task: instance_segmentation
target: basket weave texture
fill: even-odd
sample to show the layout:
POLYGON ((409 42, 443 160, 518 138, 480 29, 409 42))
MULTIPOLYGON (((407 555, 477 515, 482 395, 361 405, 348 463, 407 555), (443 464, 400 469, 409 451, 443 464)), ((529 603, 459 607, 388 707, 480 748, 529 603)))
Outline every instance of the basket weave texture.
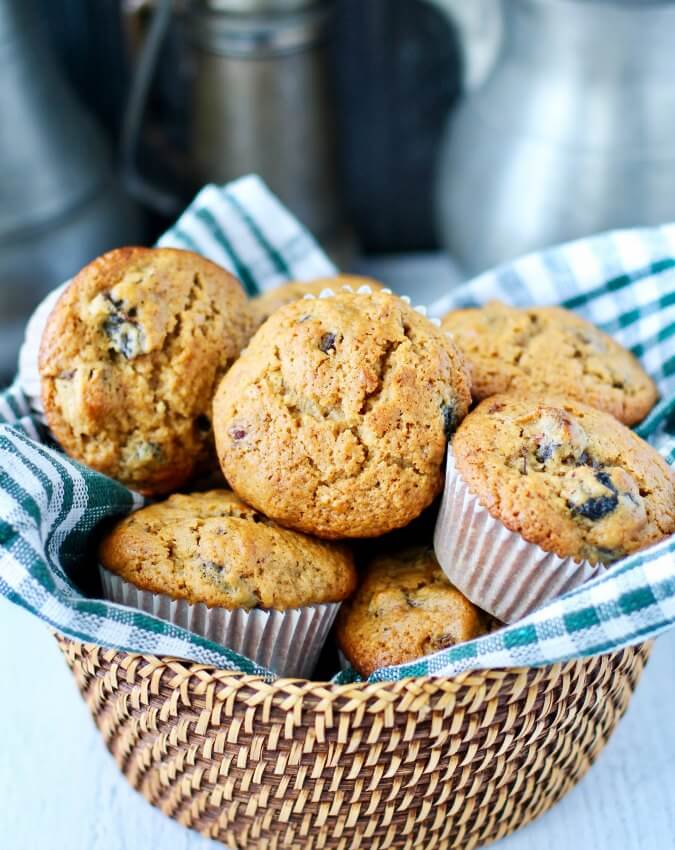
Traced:
POLYGON ((101 649, 60 638, 59 643, 106 743, 131 785, 169 816, 235 850, 288 850, 416 848, 475 848, 505 836, 545 811, 576 784, 604 746, 626 708, 649 654, 649 645, 545 668, 479 671, 448 678, 416 678, 387 683, 339 685, 291 679, 273 681, 177 660, 101 649))

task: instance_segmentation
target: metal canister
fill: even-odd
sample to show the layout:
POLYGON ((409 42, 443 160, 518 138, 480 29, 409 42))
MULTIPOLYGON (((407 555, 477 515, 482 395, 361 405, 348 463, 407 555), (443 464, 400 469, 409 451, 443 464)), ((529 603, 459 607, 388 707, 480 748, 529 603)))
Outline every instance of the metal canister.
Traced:
POLYGON ((190 127, 190 158, 196 182, 224 182, 249 172, 257 172, 339 261, 344 262, 350 243, 340 196, 337 161, 334 105, 329 78, 326 44, 334 3, 299 0, 192 0, 187 18, 194 63, 190 127))
POLYGON ((492 70, 450 116, 439 162, 438 199, 439 234, 448 250, 468 274, 475 274, 517 256, 597 232, 627 227, 658 225, 675 218, 675 0, 584 0, 502 0, 503 34, 492 70))
POLYGON ((0 381, 9 377, 15 366, 15 359, 27 316, 50 288, 77 272, 88 261, 108 248, 140 239, 141 225, 135 210, 116 182, 111 153, 100 131, 76 101, 50 51, 40 16, 32 0, 20 3, 0 0, 0 157, 2 172, 0 183, 0 381))

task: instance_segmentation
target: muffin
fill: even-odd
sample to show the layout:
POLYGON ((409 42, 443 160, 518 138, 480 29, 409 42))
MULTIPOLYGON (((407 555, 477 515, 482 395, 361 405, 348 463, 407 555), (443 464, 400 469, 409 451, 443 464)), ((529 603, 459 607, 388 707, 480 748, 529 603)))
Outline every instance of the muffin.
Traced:
POLYGON ((506 393, 486 399, 459 425, 449 453, 446 487, 435 533, 436 554, 447 575, 468 597, 500 619, 510 622, 602 571, 606 566, 675 532, 675 485, 672 470, 655 450, 609 414, 571 399, 506 393))
POLYGON ((355 589, 356 575, 351 554, 344 546, 319 541, 281 527, 239 500, 231 491, 223 490, 174 496, 136 512, 117 523, 100 542, 99 556, 106 595, 116 601, 134 605, 211 638, 241 653, 265 667, 287 675, 309 675, 342 600, 355 589))
POLYGON ((480 401, 497 393, 511 391, 553 393, 578 400, 611 414, 625 424, 632 425, 642 420, 654 405, 658 397, 656 386, 643 370, 635 357, 609 336, 573 313, 557 307, 514 308, 494 300, 481 308, 460 310, 448 313, 442 321, 443 330, 452 333, 452 338, 465 357, 470 370, 473 400, 480 401))
POLYGON ((221 382, 214 400, 213 418, 218 454, 225 477, 241 498, 284 526, 326 538, 371 537, 407 525, 433 500, 442 487, 442 465, 449 436, 466 413, 471 398, 462 357, 439 329, 402 299, 387 292, 353 293, 342 291, 330 297, 295 302, 277 310, 257 332, 244 352, 221 382))
POLYGON ((486 618, 465 596, 450 583, 438 564, 431 548, 419 547, 400 553, 376 557, 365 569, 357 591, 342 607, 336 623, 336 633, 339 646, 344 656, 359 673, 365 677, 382 667, 407 663, 442 649, 470 640, 487 632, 488 628, 486 618))
POLYGON ((374 290, 378 290, 383 288, 382 284, 370 278, 348 275, 339 275, 333 277, 316 279, 309 281, 293 281, 279 286, 253 299, 251 305, 255 318, 257 328, 273 313, 278 309, 283 306, 301 299, 307 294, 318 296, 323 290, 330 288, 337 292, 345 286, 349 286, 356 290, 360 287, 367 286, 374 290))
POLYGON ((84 268, 66 288, 49 317, 41 342, 39 364, 46 421, 63 449, 75 459, 147 495, 165 494, 181 486, 213 445, 210 410, 215 387, 248 340, 254 326, 250 306, 238 281, 227 271, 194 253, 171 249, 121 248, 103 255, 84 268))

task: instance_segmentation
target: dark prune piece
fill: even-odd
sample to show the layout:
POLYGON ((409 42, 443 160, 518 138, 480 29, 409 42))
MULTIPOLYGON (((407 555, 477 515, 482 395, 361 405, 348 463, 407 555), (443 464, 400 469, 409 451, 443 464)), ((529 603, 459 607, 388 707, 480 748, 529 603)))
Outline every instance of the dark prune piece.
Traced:
POLYGON ((336 350, 335 343, 336 339, 336 335, 330 332, 323 335, 319 344, 319 347, 322 352, 327 353, 332 349, 334 351, 336 350))
POLYGON ((618 495, 615 487, 609 475, 599 470, 595 475, 596 480, 610 491, 610 495, 593 497, 578 505, 568 501, 568 506, 572 513, 593 521, 597 521, 615 510, 618 504, 618 495))
POLYGON ((443 402, 441 405, 441 410, 443 418, 443 422, 444 432, 446 439, 450 440, 452 435, 459 425, 459 421, 456 408, 454 404, 450 402, 443 402))
POLYGON ((614 493, 616 493, 616 488, 609 474, 603 471, 598 471, 595 475, 596 480, 614 493))
POLYGON ((205 433, 211 429, 211 423, 209 418, 205 414, 201 414, 195 419, 195 424, 198 430, 205 433))
POLYGON ((618 502, 618 498, 615 493, 610 496, 603 496, 590 499, 580 505, 576 505, 568 502, 568 506, 572 512, 590 520, 596 521, 602 518, 616 509, 618 502))
POLYGON ((117 314, 112 314, 106 318, 103 323, 103 329, 110 337, 125 323, 123 318, 117 314))
POLYGON ((235 441, 241 440, 246 437, 247 433, 244 429, 238 426, 233 426, 228 432, 231 438, 235 441))
POLYGON ((106 292, 102 295, 106 301, 112 305, 115 310, 122 311, 123 309, 123 299, 115 299, 110 292, 106 292))
POLYGON ((108 292, 104 294, 104 299, 110 304, 113 309, 102 324, 102 329, 111 341, 116 350, 127 359, 131 359, 142 353, 144 341, 142 328, 133 319, 136 315, 136 308, 132 307, 128 312, 124 312, 124 305, 122 300, 115 298, 108 292))
POLYGON ((130 359, 137 353, 138 341, 138 333, 133 333, 130 324, 118 315, 111 315, 103 322, 103 329, 106 334, 125 358, 130 359))
POLYGON ((543 464, 552 457, 554 451, 559 445, 551 442, 542 442, 537 448, 535 455, 536 459, 539 463, 543 464))
POLYGON ((454 636, 450 634, 447 633, 435 636, 431 635, 425 642, 426 645, 431 652, 438 651, 451 647, 456 643, 454 636))

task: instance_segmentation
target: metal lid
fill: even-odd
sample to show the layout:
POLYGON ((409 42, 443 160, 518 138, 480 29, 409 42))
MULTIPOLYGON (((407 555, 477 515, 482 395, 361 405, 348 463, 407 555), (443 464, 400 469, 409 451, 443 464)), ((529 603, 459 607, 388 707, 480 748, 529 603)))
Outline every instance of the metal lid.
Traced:
MULTIPOLYGON (((263 58, 290 53, 306 49, 324 40, 328 23, 334 10, 334 0, 324 0, 319 4, 313 3, 301 10, 292 11, 284 15, 258 12, 250 14, 232 14, 214 9, 214 4, 244 6, 243 0, 200 0, 188 17, 188 32, 190 37, 200 49, 223 55, 251 58, 263 58)), ((263 5, 254 2, 247 5, 263 5)), ((267 1, 266 6, 275 5, 267 1)))
POLYGON ((195 0, 195 5, 209 11, 215 12, 247 15, 266 14, 289 13, 301 11, 321 4, 321 0, 195 0))

